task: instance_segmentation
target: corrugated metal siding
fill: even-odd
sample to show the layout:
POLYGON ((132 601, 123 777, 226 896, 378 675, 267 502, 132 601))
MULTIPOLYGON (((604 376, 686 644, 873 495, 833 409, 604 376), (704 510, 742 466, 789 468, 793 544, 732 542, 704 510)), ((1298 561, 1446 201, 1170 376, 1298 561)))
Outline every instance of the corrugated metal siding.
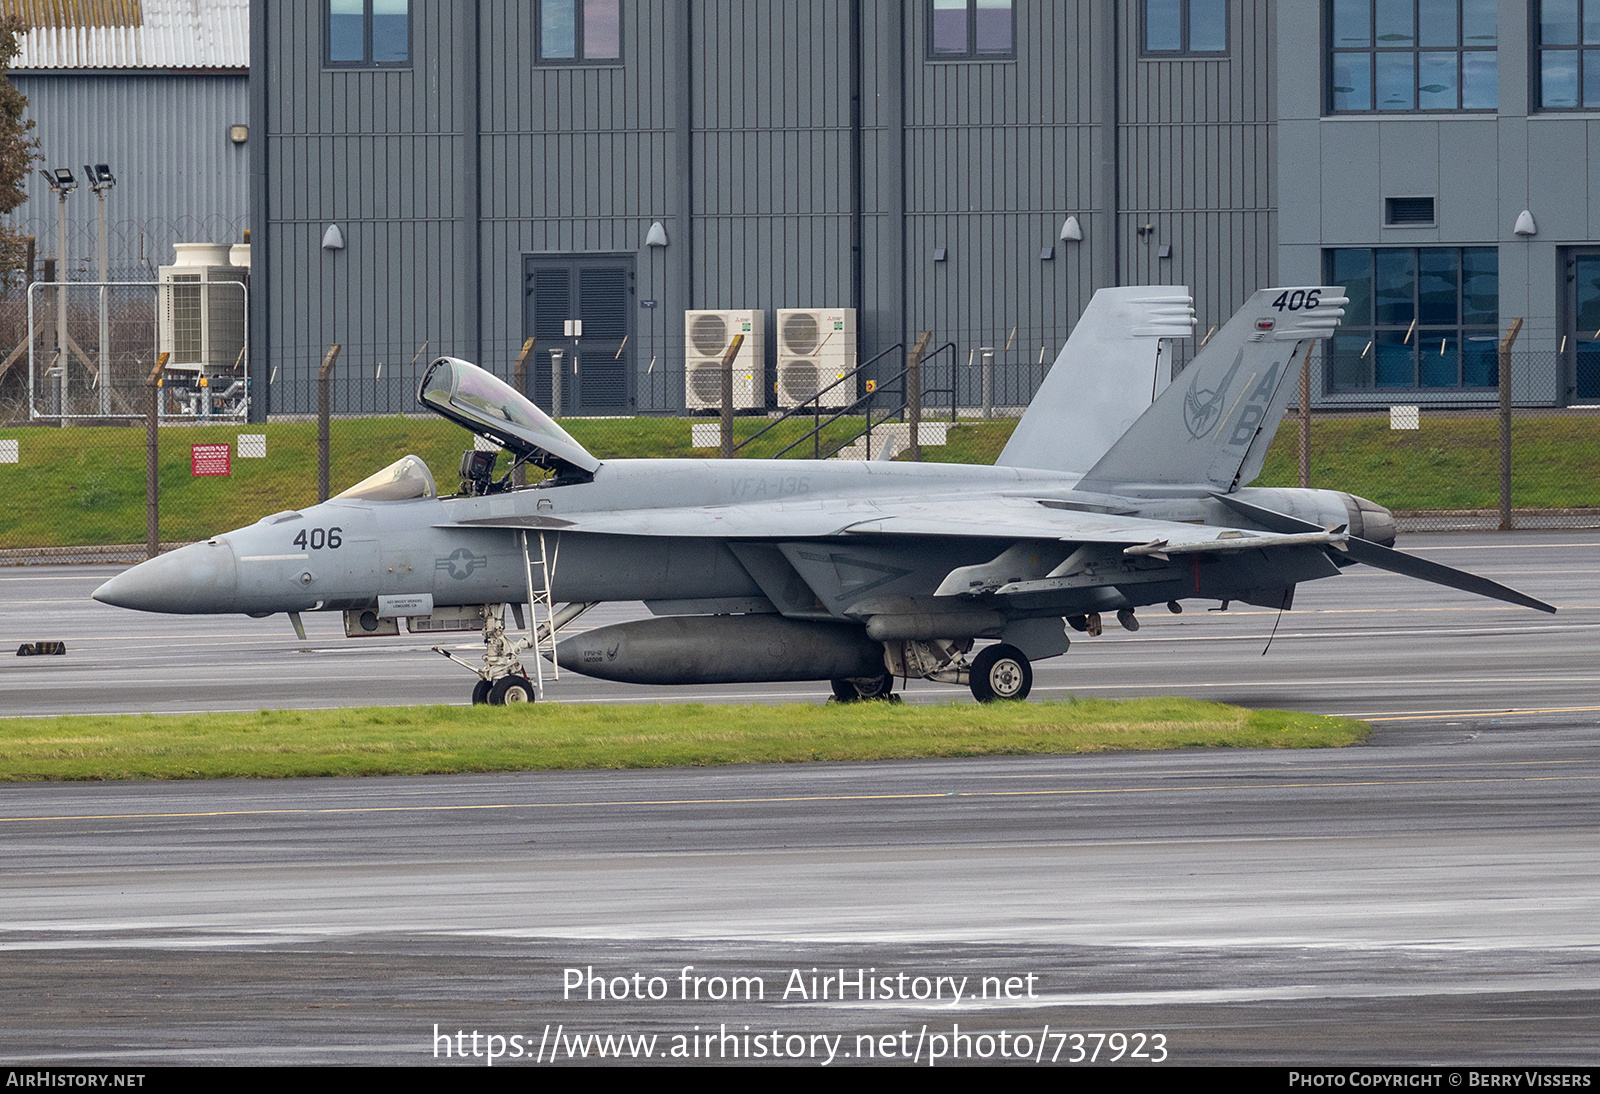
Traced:
POLYGON ((1276 282, 1276 199, 1274 190, 1276 69, 1274 61, 1276 6, 1272 0, 1228 0, 1229 53, 1224 59, 1147 59, 1139 57, 1139 0, 1120 0, 1121 10, 1119 228, 1123 283, 1187 283, 1194 291, 1201 333, 1226 321, 1251 293, 1276 282), (1171 259, 1157 257, 1161 244, 1172 246, 1171 259), (1138 227, 1151 224, 1155 230, 1141 238, 1138 227))
POLYGON ((473 44, 459 29, 466 5, 412 5, 412 68, 373 70, 324 69, 321 5, 269 4, 265 14, 272 64, 265 73, 267 117, 262 133, 270 166, 263 195, 268 221, 259 239, 268 279, 266 377, 277 371, 271 397, 273 411, 305 411, 316 406, 310 378, 330 343, 342 343, 339 375, 359 379, 339 406, 360 410, 399 410, 414 377, 401 369, 426 342, 428 354, 476 355, 477 303, 475 278, 462 260, 472 254, 478 231, 473 183, 460 181, 472 166, 475 136, 473 87, 460 85, 459 73, 470 72, 473 44), (323 234, 332 223, 340 227, 346 246, 337 252, 321 249, 323 234))
POLYGON ((688 234, 673 221, 666 197, 676 157, 670 119, 672 64, 662 45, 667 41, 665 4, 658 2, 623 4, 622 64, 594 66, 534 64, 534 10, 528 5, 504 2, 485 4, 480 32, 482 113, 480 148, 483 201, 481 275, 484 294, 484 365, 506 374, 523 341, 523 258, 528 255, 634 254, 637 262, 637 298, 657 300, 660 307, 636 315, 637 332, 628 349, 643 370, 657 357, 652 376, 662 374, 669 355, 668 313, 676 313, 677 358, 681 358, 681 299, 671 300, 660 250, 645 255, 643 240, 651 222, 662 219, 674 247, 689 247, 688 234))
POLYGON ((802 0, 778 6, 743 0, 709 0, 695 12, 692 98, 695 274, 694 297, 698 306, 710 308, 841 307, 850 304, 850 138, 848 38, 849 0, 802 0))
POLYGON ((144 21, 140 0, 0 0, 0 14, 19 17, 32 27, 53 27, 76 26, 89 27, 138 26, 144 21))
MULTIPOLYGON (((238 242, 248 224, 248 170, 245 147, 232 144, 227 129, 248 117, 247 80, 244 76, 71 75, 15 76, 12 81, 30 101, 26 116, 34 119, 43 167, 68 166, 79 176, 84 163, 109 163, 118 181, 106 199, 112 271, 117 276, 142 279, 173 259, 172 243, 189 241, 238 242)), ((8 218, 16 228, 37 238, 39 258, 55 255, 57 203, 37 172, 24 178, 29 199, 8 218)), ((97 244, 96 198, 83 186, 67 200, 72 276, 89 276, 97 244)))
POLYGON ((32 27, 22 37, 22 48, 13 70, 116 69, 246 69, 249 64, 249 0, 81 0, 65 3, 42 0, 0 0, 0 11, 19 16, 32 27))
POLYGON ((908 3, 904 40, 907 94, 905 107, 908 330, 932 329, 937 343, 956 342, 957 379, 965 395, 975 379, 966 365, 970 352, 993 345, 997 362, 1013 369, 1052 360, 1094 288, 1090 242, 1063 244, 1057 238, 1066 215, 1077 214, 1092 239, 1099 144, 1097 85, 1101 59, 1094 54, 1090 4, 1018 3, 1014 61, 929 62, 926 58, 928 4, 908 3), (947 261, 933 262, 935 248, 947 249, 947 261), (1039 258, 1044 247, 1055 248, 1051 262, 1039 258))
MULTIPOLYGON (((1140 61, 1137 0, 1066 4, 1017 0, 1015 59, 932 63, 926 57, 928 0, 861 4, 861 206, 851 209, 850 0, 640 0, 624 4, 623 61, 615 65, 537 65, 534 56, 534 6, 514 0, 483 0, 477 5, 413 6, 411 70, 323 71, 320 8, 267 3, 267 173, 272 359, 307 376, 330 341, 346 345, 342 366, 375 376, 377 362, 472 349, 503 373, 523 339, 523 273, 526 256, 622 255, 635 261, 638 298, 658 305, 636 315, 639 372, 682 364, 684 308, 842 306, 852 297, 852 213, 862 228, 861 348, 865 354, 926 329, 956 344, 964 395, 977 378, 965 368, 968 352, 989 344, 1015 369, 1052 358, 1100 281, 1189 281, 1210 321, 1273 275, 1271 3, 1230 0, 1231 53, 1226 61, 1140 61), (1176 258, 1156 263, 1133 229, 1149 219, 1170 235, 1176 258), (346 251, 329 255, 317 246, 329 222, 344 228, 346 251), (672 242, 665 251, 642 246, 650 222, 661 219, 672 242), (1087 239, 1063 244, 1057 237, 1066 215, 1078 215, 1087 239), (1110 172, 1107 139, 1114 139, 1121 173, 1110 172), (1115 12, 1117 50, 1104 49, 1115 12)), ((387 370, 373 401, 407 399, 387 370)))

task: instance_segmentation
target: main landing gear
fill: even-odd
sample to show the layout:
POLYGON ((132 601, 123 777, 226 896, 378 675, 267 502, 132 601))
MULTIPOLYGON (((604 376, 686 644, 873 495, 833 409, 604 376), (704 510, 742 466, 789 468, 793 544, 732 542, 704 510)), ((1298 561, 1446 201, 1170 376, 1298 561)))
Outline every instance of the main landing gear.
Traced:
POLYGON ((986 647, 973 658, 969 672, 969 686, 975 699, 984 703, 995 701, 1015 701, 1025 699, 1031 690, 1032 672, 1028 658, 1014 646, 1002 643, 986 647))
POLYGON ((878 677, 834 679, 831 683, 834 700, 841 703, 876 700, 895 702, 900 698, 892 693, 894 676, 886 672, 878 677))
MULTIPOLYGON (((889 681, 898 676, 968 686, 978 702, 1017 701, 1027 698, 1032 684, 1032 671, 1029 659, 1017 646, 1001 643, 986 647, 968 661, 965 655, 972 650, 973 639, 958 640, 906 640, 885 643, 885 663, 890 670, 889 681)), ((863 681, 833 681, 836 698, 848 702, 841 685, 859 686, 863 681)))

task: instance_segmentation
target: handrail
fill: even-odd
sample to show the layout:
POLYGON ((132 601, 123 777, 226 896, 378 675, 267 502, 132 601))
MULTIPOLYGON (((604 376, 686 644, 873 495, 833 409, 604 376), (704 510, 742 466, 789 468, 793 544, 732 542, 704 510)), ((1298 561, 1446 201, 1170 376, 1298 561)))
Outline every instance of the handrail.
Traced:
POLYGON ((924 394, 938 394, 947 392, 950 396, 950 420, 954 423, 957 419, 957 404, 956 359, 955 355, 957 348, 954 341, 948 341, 930 353, 925 354, 922 360, 922 365, 925 369, 933 359, 948 349, 951 354, 951 364, 952 374, 951 385, 948 389, 944 388, 923 388, 924 394))
MULTIPOLYGON (((849 415, 861 405, 893 392, 895 383, 900 383, 900 403, 887 410, 877 423, 873 423, 873 410, 869 407, 866 414, 866 424, 863 429, 832 450, 834 454, 866 435, 870 450, 872 430, 909 409, 909 393, 908 389, 910 365, 908 361, 902 369, 874 391, 865 394, 847 406, 839 409, 825 421, 819 421, 809 433, 775 453, 773 458, 778 458, 809 440, 813 440, 813 456, 820 459, 820 446, 818 442, 821 431, 834 422, 849 415)), ((957 421, 957 390, 953 370, 950 388, 922 388, 922 395, 949 393, 951 402, 951 422, 957 421)), ((925 367, 930 360, 946 350, 950 350, 954 371, 956 343, 949 341, 921 359, 921 367, 925 367)))
MULTIPOLYGON (((905 349, 903 340, 886 348, 819 390, 810 397, 771 421, 767 426, 732 447, 731 453, 735 453, 789 418, 798 416, 809 408, 815 420, 820 416, 820 397, 835 387, 857 377, 861 371, 897 349, 905 349)), ((804 436, 796 444, 815 437, 821 428, 835 420, 839 415, 835 415, 828 423, 818 424, 814 421, 813 431, 804 436)), ((864 399, 873 396, 877 392, 870 392, 848 405, 851 410, 864 399)), ((780 455, 796 445, 790 445, 776 455, 780 455)))
MULTIPOLYGON (((847 406, 840 409, 826 421, 816 425, 811 432, 775 453, 772 458, 776 459, 808 440, 813 440, 814 458, 820 458, 820 448, 817 442, 820 432, 835 421, 847 416, 864 402, 869 402, 890 391, 895 381, 904 381, 909 371, 909 365, 904 367, 882 387, 863 395, 847 406)), ((836 448, 835 453, 864 436, 870 437, 873 427, 871 407, 866 412, 867 423, 865 428, 836 448)), ((904 385, 902 382, 901 400, 898 406, 888 411, 879 421, 880 425, 909 406, 904 385)))

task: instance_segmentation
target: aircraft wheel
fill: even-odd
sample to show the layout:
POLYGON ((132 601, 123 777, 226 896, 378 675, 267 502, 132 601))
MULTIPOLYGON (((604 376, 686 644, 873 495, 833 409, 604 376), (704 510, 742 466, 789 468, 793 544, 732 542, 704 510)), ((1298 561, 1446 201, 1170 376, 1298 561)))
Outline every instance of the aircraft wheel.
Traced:
POLYGON ((890 700, 894 678, 891 674, 886 673, 879 677, 833 679, 831 685, 835 700, 842 703, 869 700, 890 700))
POLYGON ((1031 690, 1032 672, 1028 659, 1019 649, 1006 644, 996 644, 981 651, 973 660, 970 671, 970 689, 979 702, 1023 700, 1031 690))
POLYGON ((492 686, 489 681, 480 679, 474 686, 472 692, 472 701, 473 705, 483 705, 489 701, 489 694, 492 686))
POLYGON ((488 700, 491 705, 505 705, 534 702, 537 697, 533 684, 524 676, 512 675, 496 680, 490 689, 488 700))

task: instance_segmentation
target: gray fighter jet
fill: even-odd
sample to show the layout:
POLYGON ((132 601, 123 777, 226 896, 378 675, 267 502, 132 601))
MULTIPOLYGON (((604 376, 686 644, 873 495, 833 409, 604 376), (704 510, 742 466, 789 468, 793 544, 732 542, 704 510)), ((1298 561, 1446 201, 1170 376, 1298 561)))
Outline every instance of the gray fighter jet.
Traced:
POLYGON ((489 440, 545 476, 526 487, 494 474, 495 453, 466 453, 460 494, 441 498, 425 463, 409 455, 334 498, 157 557, 103 584, 95 599, 151 612, 274 614, 341 610, 350 636, 448 629, 482 630, 485 651, 473 701, 527 702, 543 694, 544 659, 592 677, 653 684, 829 680, 840 700, 888 696, 897 676, 967 685, 979 701, 1026 697, 1034 661, 1067 653, 1073 633, 1099 634, 1105 614, 1134 631, 1139 607, 1201 601, 1291 608, 1295 587, 1358 562, 1546 612, 1554 607, 1492 581, 1395 551, 1392 514, 1370 501, 1330 489, 1252 488, 1310 345, 1336 328, 1345 300, 1341 287, 1305 286, 1261 290, 1211 339, 1172 385, 1160 388, 1161 340, 1189 333, 1193 315, 1186 292, 1169 287, 1104 290, 1091 303, 995 466, 803 460, 598 460, 520 393, 477 366, 448 357, 433 361, 418 387, 421 404, 489 440), (598 601, 643 600, 655 617, 587 631, 559 641, 558 630, 598 601), (507 631, 506 605, 526 637, 507 631), (534 650, 532 678, 519 656, 534 650))

